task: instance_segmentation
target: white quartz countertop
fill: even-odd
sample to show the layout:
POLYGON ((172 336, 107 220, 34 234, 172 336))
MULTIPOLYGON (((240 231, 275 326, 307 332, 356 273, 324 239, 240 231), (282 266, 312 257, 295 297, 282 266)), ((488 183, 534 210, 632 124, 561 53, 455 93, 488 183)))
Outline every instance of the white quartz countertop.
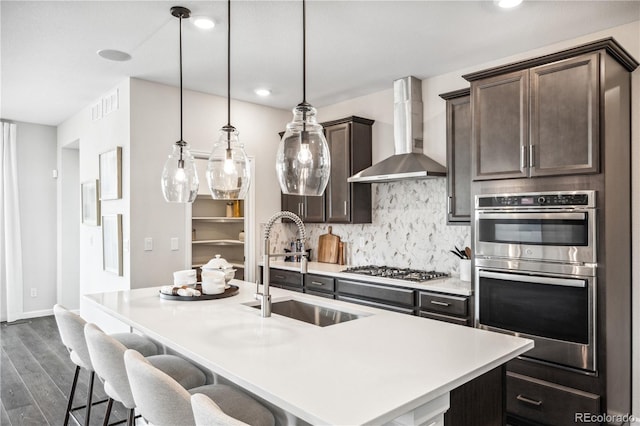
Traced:
MULTIPOLYGON (((473 294, 471 282, 461 280, 457 277, 448 277, 435 279, 420 283, 396 279, 341 272, 350 266, 317 262, 308 262, 308 273, 363 281, 428 291, 440 292, 465 296, 469 296, 473 294)), ((278 269, 296 271, 300 271, 300 263, 296 262, 270 261, 270 267, 278 269)))
POLYGON ((320 327, 275 314, 268 318, 261 318, 259 310, 246 305, 254 302, 255 284, 234 280, 230 283, 240 287, 239 295, 227 298, 205 301, 177 301, 160 299, 159 287, 85 295, 86 299, 100 309, 245 389, 309 423, 341 425, 383 424, 434 399, 525 352, 533 347, 533 342, 529 340, 423 318, 272 288, 273 301, 295 299, 348 312, 369 314, 362 318, 326 327, 320 327))

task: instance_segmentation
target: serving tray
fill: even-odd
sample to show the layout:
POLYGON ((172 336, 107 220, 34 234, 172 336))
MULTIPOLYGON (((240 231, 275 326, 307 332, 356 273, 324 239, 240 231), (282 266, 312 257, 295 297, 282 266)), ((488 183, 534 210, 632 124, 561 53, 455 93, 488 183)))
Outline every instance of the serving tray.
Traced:
MULTIPOLYGON (((160 298, 168 300, 185 301, 192 301, 211 300, 225 298, 237 295, 239 292, 239 287, 234 285, 230 285, 223 293, 210 295, 202 293, 200 296, 190 296, 170 295, 159 292, 160 298)), ((196 284, 196 289, 202 292, 201 284, 196 284)))

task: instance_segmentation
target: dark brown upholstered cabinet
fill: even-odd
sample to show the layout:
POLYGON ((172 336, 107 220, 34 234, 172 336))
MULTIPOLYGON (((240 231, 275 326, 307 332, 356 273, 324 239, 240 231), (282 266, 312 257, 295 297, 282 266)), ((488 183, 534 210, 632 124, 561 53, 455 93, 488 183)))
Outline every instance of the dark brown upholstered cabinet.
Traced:
POLYGON ((599 172, 599 63, 600 53, 593 52, 541 65, 472 81, 473 121, 472 147, 474 152, 472 170, 474 180, 499 179, 574 174, 595 173, 599 172))
POLYGON ((447 224, 470 224, 471 206, 470 186, 471 178, 471 117, 470 90, 469 88, 443 94, 439 96, 446 100, 447 164, 447 224))
POLYGON ((306 197, 282 194, 282 210, 287 210, 299 215, 304 222, 327 223, 371 223, 371 185, 367 183, 347 183, 347 178, 372 164, 372 126, 375 121, 355 116, 351 116, 343 119, 322 123, 328 143, 331 156, 331 168, 330 179, 322 197, 306 197))

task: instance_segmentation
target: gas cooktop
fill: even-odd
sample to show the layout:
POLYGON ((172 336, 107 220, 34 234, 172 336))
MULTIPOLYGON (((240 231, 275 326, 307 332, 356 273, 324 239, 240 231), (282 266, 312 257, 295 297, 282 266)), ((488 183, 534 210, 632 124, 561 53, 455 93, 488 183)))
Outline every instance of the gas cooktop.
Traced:
POLYGON ((447 277, 449 275, 443 272, 419 270, 406 268, 398 268, 385 266, 367 265, 368 266, 349 267, 341 272, 352 273, 385 278, 395 279, 414 282, 421 282, 439 278, 447 277))

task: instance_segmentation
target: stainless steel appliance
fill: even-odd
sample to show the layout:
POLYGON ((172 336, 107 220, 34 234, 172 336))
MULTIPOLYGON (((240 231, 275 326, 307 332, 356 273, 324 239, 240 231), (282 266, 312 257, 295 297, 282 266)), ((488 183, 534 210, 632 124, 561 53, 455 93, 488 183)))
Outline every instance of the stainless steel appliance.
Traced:
POLYGON ((475 234, 475 254, 480 256, 574 263, 596 263, 596 220, 595 191, 580 191, 578 192, 550 192, 490 195, 476 195, 475 234))
POLYGON ((533 262, 501 259, 476 259, 476 276, 478 323, 479 328, 529 338, 535 341, 535 347, 526 353, 525 357, 573 368, 596 372, 596 266, 533 262))
POLYGON ((597 239, 595 191, 578 191, 487 195, 476 195, 475 232, 475 269, 477 326, 484 329, 530 338, 535 341, 535 347, 524 355, 528 358, 593 373, 596 369, 596 305, 597 283, 596 243, 597 239))
POLYGON ((415 282, 422 282, 434 279, 447 277, 448 273, 441 272, 420 270, 405 268, 398 268, 385 266, 367 265, 366 266, 350 267, 341 272, 352 273, 377 277, 415 282))

